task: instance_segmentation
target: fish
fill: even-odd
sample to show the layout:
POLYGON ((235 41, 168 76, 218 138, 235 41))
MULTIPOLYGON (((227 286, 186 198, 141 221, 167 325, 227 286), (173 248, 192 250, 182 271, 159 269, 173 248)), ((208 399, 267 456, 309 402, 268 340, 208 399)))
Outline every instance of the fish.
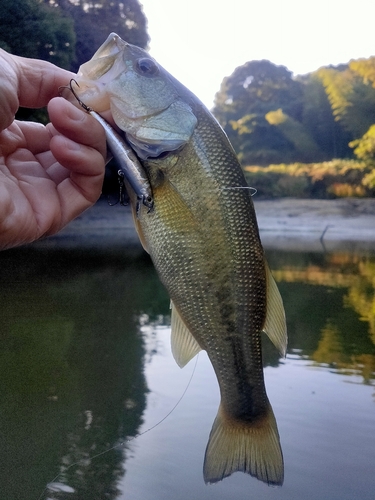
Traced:
POLYGON ((218 381, 221 399, 218 411, 210 433, 204 459, 203 474, 206 483, 215 483, 237 471, 245 472, 270 485, 282 485, 284 478, 284 462, 276 420, 265 389, 262 359, 261 336, 266 333, 283 357, 286 353, 287 339, 285 314, 282 299, 264 255, 251 193, 236 154, 225 133, 215 118, 197 97, 162 67, 144 50, 128 43, 112 32, 92 58, 80 67, 76 78, 78 85, 76 92, 80 100, 97 113, 109 116, 137 157, 141 179, 147 177, 152 193, 152 210, 140 202, 132 188, 128 186, 135 226, 144 249, 149 253, 159 276, 171 298, 171 349, 177 364, 183 368, 201 349, 206 351, 218 381))

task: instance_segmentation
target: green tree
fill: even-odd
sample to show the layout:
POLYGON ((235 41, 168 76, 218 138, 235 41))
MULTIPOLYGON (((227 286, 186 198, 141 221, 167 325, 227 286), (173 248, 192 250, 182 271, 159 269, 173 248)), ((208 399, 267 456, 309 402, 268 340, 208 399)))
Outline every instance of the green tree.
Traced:
POLYGON ((287 140, 289 140, 292 145, 295 152, 295 156, 297 156, 304 161, 312 161, 321 157, 321 151, 313 138, 307 129, 302 124, 302 123, 292 118, 282 111, 282 109, 268 112, 265 116, 267 122, 275 127, 278 127, 280 131, 287 140))
POLYGON ((345 129, 352 135, 352 140, 361 137, 375 121, 375 90, 369 83, 365 83, 363 77, 352 71, 348 65, 342 65, 335 68, 331 67, 321 68, 317 73, 324 86, 336 120, 341 121, 345 129))
POLYGON ((303 101, 302 124, 309 133, 319 147, 324 160, 329 160, 333 158, 344 158, 352 155, 352 152, 348 145, 349 142, 352 138, 351 134, 343 128, 341 121, 335 120, 327 94, 321 80, 316 71, 297 78, 303 83, 304 89, 303 101))
MULTIPOLYGON (((80 65, 90 59, 94 53, 112 31, 117 31, 119 35, 131 43, 145 47, 149 39, 146 29, 146 19, 138 0, 98 0, 94 2, 89 2, 82 0, 0 0, 0 47, 16 55, 46 60, 64 68, 76 71, 80 65)), ((45 110, 31 110, 21 108, 17 114, 17 119, 41 121, 45 123, 48 119, 45 110)))
POLYGON ((0 47, 5 49, 14 54, 27 57, 43 59, 65 68, 69 68, 74 54, 75 38, 72 21, 70 17, 62 14, 59 10, 38 0, 2 0, 0 4, 0 47))
POLYGON ((283 66, 278 66, 266 60, 248 62, 236 69, 231 76, 224 78, 220 90, 215 96, 214 111, 215 116, 225 125, 230 120, 237 120, 247 114, 257 113, 264 116, 267 112, 281 108, 288 115, 296 119, 300 119, 302 110, 302 84, 292 79, 292 73, 283 66))
POLYGON ((293 145, 284 135, 278 127, 273 126, 267 121, 266 117, 260 114, 248 114, 237 120, 232 120, 228 123, 232 131, 232 137, 231 139, 239 158, 243 165, 266 165, 270 163, 280 163, 280 158, 284 158, 287 162, 292 160, 293 145))
POLYGON ((360 159, 366 161, 368 173, 364 177, 362 182, 364 186, 370 190, 373 196, 375 193, 375 123, 369 129, 361 138, 351 142, 349 144, 350 147, 354 148, 354 154, 360 159))
POLYGON ((374 88, 375 86, 375 56, 365 59, 362 58, 357 60, 353 60, 349 62, 349 66, 350 70, 356 73, 362 77, 365 84, 370 82, 374 88))
POLYGON ((292 78, 292 73, 283 66, 277 66, 269 61, 264 60, 260 61, 251 61, 235 69, 232 75, 223 80, 221 87, 215 98, 214 114, 222 125, 238 154, 241 161, 245 164, 259 163, 263 165, 274 162, 291 161, 304 158, 298 158, 298 151, 288 135, 279 127, 269 122, 266 118, 267 113, 279 110, 293 120, 297 121, 301 119, 303 107, 303 87, 302 83, 292 78))
POLYGON ((373 124, 363 136, 359 139, 349 142, 350 147, 354 148, 354 152, 356 156, 360 159, 365 160, 369 160, 375 163, 375 124, 373 124))

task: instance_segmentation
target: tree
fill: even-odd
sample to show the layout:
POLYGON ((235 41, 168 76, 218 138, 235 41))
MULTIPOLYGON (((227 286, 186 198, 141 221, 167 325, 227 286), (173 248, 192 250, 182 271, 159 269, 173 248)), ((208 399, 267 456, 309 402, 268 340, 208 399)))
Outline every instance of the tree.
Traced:
POLYGON ((364 160, 368 160, 375 161, 375 123, 368 130, 361 138, 350 142, 349 145, 350 147, 354 148, 354 152, 356 156, 360 159, 364 160))
POLYGON ((322 153, 317 144, 307 129, 303 125, 302 123, 290 117, 280 109, 268 112, 265 116, 268 123, 278 128, 282 135, 293 145, 292 156, 298 157, 300 161, 313 161, 322 157, 322 153))
POLYGON ((350 60, 349 65, 350 70, 356 73, 362 77, 365 84, 370 82, 374 88, 375 86, 375 56, 365 59, 362 58, 357 60, 350 60))
POLYGON ((214 114, 223 126, 239 156, 240 160, 245 164, 251 163, 266 164, 272 162, 292 161, 298 158, 298 154, 289 136, 285 135, 281 128, 269 122, 266 118, 267 113, 279 110, 293 120, 300 120, 302 113, 303 84, 292 78, 292 73, 283 66, 277 66, 269 61, 264 60, 260 61, 251 61, 235 69, 232 75, 224 79, 220 89, 215 98, 214 114))
POLYGON ((74 54, 75 38, 72 20, 57 9, 49 5, 45 5, 37 0, 2 0, 0 4, 0 47, 5 49, 14 54, 22 56, 43 59, 65 68, 69 68, 74 54))
POLYGON ((304 89, 303 102, 302 123, 305 128, 319 147, 324 160, 328 160, 334 158, 341 158, 351 156, 352 152, 347 143, 352 139, 352 135, 344 128, 342 122, 335 120, 327 94, 321 80, 316 71, 298 78, 303 84, 304 89))
POLYGON ((232 139, 232 143, 243 165, 266 165, 270 163, 279 163, 282 157, 287 163, 293 160, 293 145, 283 134, 280 129, 270 124, 266 117, 259 114, 248 114, 238 120, 231 120, 229 124, 235 135, 232 139))
POLYGON ((105 40, 110 33, 114 31, 130 43, 146 48, 149 40, 147 32, 147 21, 138 0, 99 0, 95 1, 75 0, 0 0, 0 47, 17 55, 47 60, 59 66, 76 71, 80 65, 90 59, 94 53, 105 40))
POLYGON ((317 73, 325 89, 330 102, 333 114, 337 121, 341 121, 345 129, 352 135, 352 140, 361 137, 375 121, 375 93, 374 89, 369 83, 365 83, 363 77, 353 71, 346 65, 342 65, 335 68, 333 67, 321 68, 317 73))
POLYGON ((230 119, 238 119, 246 114, 257 113, 264 115, 269 111, 275 110, 280 108, 291 117, 299 120, 302 109, 302 84, 292 79, 292 73, 283 66, 277 66, 266 60, 248 62, 236 69, 231 76, 224 78, 220 89, 215 98, 214 113, 217 118, 225 124, 230 119))
POLYGON ((350 142, 349 146, 354 149, 354 153, 360 160, 364 160, 366 162, 368 171, 363 180, 363 185, 370 189, 375 193, 375 127, 374 123, 363 136, 359 139, 350 142))

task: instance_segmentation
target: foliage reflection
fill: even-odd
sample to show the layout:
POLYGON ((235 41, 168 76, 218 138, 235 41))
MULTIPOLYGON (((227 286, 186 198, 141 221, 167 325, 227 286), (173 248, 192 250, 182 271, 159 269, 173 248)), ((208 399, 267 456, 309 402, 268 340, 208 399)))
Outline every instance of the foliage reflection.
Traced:
POLYGON ((374 384, 375 376, 375 256, 371 254, 334 253, 322 255, 290 254, 288 261, 280 262, 281 257, 270 254, 274 260, 273 271, 276 279, 281 285, 281 290, 287 290, 284 297, 287 316, 289 318, 290 348, 300 349, 316 363, 328 366, 340 373, 360 375, 364 383, 374 384))

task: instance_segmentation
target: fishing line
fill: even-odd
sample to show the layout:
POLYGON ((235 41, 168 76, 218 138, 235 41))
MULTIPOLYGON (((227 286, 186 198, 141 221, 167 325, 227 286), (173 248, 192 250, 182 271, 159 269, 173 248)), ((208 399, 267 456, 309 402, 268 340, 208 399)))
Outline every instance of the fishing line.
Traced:
MULTIPOLYGON (((71 468, 78 465, 83 462, 87 462, 87 460, 93 460, 111 451, 124 446, 128 443, 145 434, 149 432, 154 429, 162 423, 171 415, 181 402, 185 395, 191 383, 196 370, 197 364, 198 362, 199 352, 196 357, 195 363, 191 374, 188 382, 182 394, 178 400, 172 408, 163 418, 153 425, 144 431, 133 436, 121 442, 116 445, 105 450, 90 457, 83 459, 77 461, 67 467, 64 471, 64 473, 67 472, 71 468)), ((60 472, 48 483, 37 500, 41 500, 44 494, 47 489, 49 484, 55 483, 58 479, 61 476, 62 472, 60 472)))
POLYGON ((253 196, 257 193, 257 189, 252 187, 246 186, 237 186, 235 187, 227 187, 221 188, 222 191, 227 190, 234 190, 243 189, 250 190, 251 192, 251 196, 253 196))

